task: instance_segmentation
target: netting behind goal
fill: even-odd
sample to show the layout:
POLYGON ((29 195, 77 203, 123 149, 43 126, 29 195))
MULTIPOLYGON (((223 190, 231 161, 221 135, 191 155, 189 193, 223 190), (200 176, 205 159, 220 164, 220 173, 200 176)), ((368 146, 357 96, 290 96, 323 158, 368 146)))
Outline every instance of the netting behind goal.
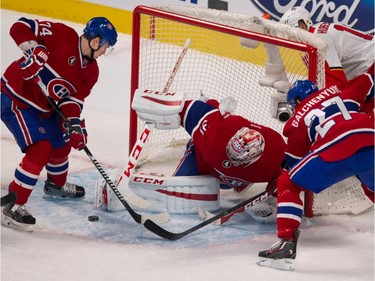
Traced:
MULTIPOLYGON (((198 99, 201 95, 219 100, 229 96, 234 97, 238 103, 235 113, 255 122, 271 127, 281 133, 284 124, 273 117, 271 113, 273 109, 272 97, 276 92, 274 88, 260 86, 259 79, 265 75, 265 66, 268 59, 265 49, 265 43, 277 46, 290 84, 299 79, 309 79, 316 82, 320 87, 324 87, 324 59, 327 45, 321 40, 310 33, 265 19, 257 19, 264 28, 264 33, 257 33, 245 29, 246 23, 254 21, 254 17, 209 9, 183 6, 151 7, 139 6, 133 12, 132 69, 131 94, 137 89, 163 90, 178 57, 187 39, 192 41, 169 91, 184 91, 187 95, 187 99, 198 99), (242 37, 261 42, 256 48, 243 47, 240 43, 242 37)), ((189 136, 183 128, 175 130, 154 130, 142 154, 140 163, 152 163, 154 168, 158 168, 161 160, 177 164, 182 155, 189 136)), ((136 114, 132 109, 130 119, 129 146, 131 150, 143 125, 137 118, 136 114)), ((312 216, 312 198, 306 202, 307 209, 306 214, 312 216)))

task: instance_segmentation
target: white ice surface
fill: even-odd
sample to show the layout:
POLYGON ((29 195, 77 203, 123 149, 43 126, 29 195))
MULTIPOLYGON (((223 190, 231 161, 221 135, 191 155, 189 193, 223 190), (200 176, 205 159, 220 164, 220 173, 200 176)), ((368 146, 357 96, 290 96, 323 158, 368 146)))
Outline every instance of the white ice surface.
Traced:
MULTIPOLYGON (((285 280, 292 281, 317 280, 344 281, 348 280, 365 281, 374 280, 374 215, 372 210, 360 215, 335 215, 303 219, 295 272, 285 272, 256 266, 258 251, 267 248, 276 241, 276 224, 264 225, 255 222, 246 213, 235 216, 231 221, 221 226, 207 226, 179 240, 172 242, 163 240, 132 220, 127 212, 109 213, 95 209, 93 204, 95 180, 101 176, 83 151, 71 153, 69 181, 80 183, 86 187, 87 195, 81 202, 47 201, 41 198, 44 172, 26 207, 38 219, 33 233, 23 233, 1 227, 1 280, 47 281, 118 281, 196 281, 285 280), (89 222, 86 217, 90 214, 100 215, 99 222, 89 222)), ((131 39, 129 35, 120 34, 115 51, 108 57, 99 59, 101 72, 99 81, 85 104, 84 113, 89 134, 89 149, 107 172, 124 165, 127 152, 131 39)), ((1 124, 1 192, 5 195, 7 187, 13 176, 14 169, 22 157, 9 131, 1 124)), ((8 35, 10 25, 18 18, 26 15, 2 9, 1 20, 1 63, 2 73, 10 62, 22 54, 8 35)), ((172 221, 163 226, 170 231, 181 232, 201 222, 198 216, 172 216, 172 221)), ((68 23, 80 32, 84 26, 68 23)), ((227 199, 225 205, 230 206, 237 203, 227 199)))

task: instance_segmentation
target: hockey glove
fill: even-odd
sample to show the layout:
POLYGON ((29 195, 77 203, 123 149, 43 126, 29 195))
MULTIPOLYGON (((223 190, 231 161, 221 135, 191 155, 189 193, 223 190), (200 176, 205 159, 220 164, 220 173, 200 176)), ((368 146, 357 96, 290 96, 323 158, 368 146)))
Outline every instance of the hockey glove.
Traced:
POLYGON ((185 100, 185 93, 181 92, 165 93, 157 91, 137 89, 134 94, 132 104, 132 108, 136 111, 139 118, 144 121, 155 124, 155 128, 161 130, 178 129, 180 126, 181 119, 179 115, 183 108, 185 100))
POLYGON ((63 135, 65 142, 70 144, 74 149, 76 149, 80 150, 84 148, 87 142, 87 135, 88 137, 87 131, 85 127, 85 120, 81 120, 78 118, 74 118, 70 120, 70 124, 72 125, 73 129, 74 130, 69 130, 69 128, 67 128, 66 124, 63 125, 64 129, 64 133, 63 135))
POLYGON ((25 80, 29 80, 35 78, 39 73, 46 63, 47 62, 49 53, 46 47, 42 45, 38 45, 26 51, 25 54, 27 56, 24 62, 20 64, 21 72, 25 80))

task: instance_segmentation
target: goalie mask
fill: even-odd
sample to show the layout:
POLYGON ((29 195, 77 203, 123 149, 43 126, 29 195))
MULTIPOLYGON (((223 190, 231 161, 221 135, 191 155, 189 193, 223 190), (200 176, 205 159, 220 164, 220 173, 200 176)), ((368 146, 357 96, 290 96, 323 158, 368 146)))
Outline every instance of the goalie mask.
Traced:
POLYGON ((259 132, 246 127, 244 127, 239 130, 236 133, 229 141, 227 144, 226 149, 227 156, 234 166, 242 165, 247 166, 257 161, 261 156, 264 150, 265 144, 264 138, 259 132))
POLYGON ((307 26, 307 30, 312 26, 312 22, 310 18, 309 13, 305 8, 299 7, 293 7, 293 8, 287 11, 281 18, 279 22, 283 24, 287 24, 292 26, 295 27, 299 27, 299 21, 303 21, 306 26, 307 26))

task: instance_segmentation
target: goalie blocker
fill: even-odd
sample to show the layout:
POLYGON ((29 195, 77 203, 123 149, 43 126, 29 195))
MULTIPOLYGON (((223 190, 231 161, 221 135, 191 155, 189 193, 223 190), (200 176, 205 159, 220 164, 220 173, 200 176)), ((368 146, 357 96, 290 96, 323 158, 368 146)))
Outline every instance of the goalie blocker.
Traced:
MULTIPOLYGON (((194 176, 164 177, 163 175, 142 173, 135 173, 130 177, 129 184, 129 189, 142 198, 150 203, 148 208, 140 211, 157 212, 167 212, 173 214, 192 214, 198 212, 198 207, 204 208, 210 211, 217 211, 220 206, 220 189, 219 180, 210 175, 194 176)), ((123 206, 117 197, 111 195, 111 192, 107 193, 106 183, 102 180, 98 180, 96 187, 96 207, 112 212, 124 210, 123 206)), ((117 188, 121 190, 122 181, 117 188)))
POLYGON ((137 113, 138 117, 142 120, 146 122, 154 123, 156 129, 162 130, 177 129, 180 127, 180 118, 179 114, 183 107, 185 99, 184 98, 184 93, 180 92, 162 92, 149 90, 145 90, 137 89, 134 94, 134 97, 132 103, 132 107, 137 113))

